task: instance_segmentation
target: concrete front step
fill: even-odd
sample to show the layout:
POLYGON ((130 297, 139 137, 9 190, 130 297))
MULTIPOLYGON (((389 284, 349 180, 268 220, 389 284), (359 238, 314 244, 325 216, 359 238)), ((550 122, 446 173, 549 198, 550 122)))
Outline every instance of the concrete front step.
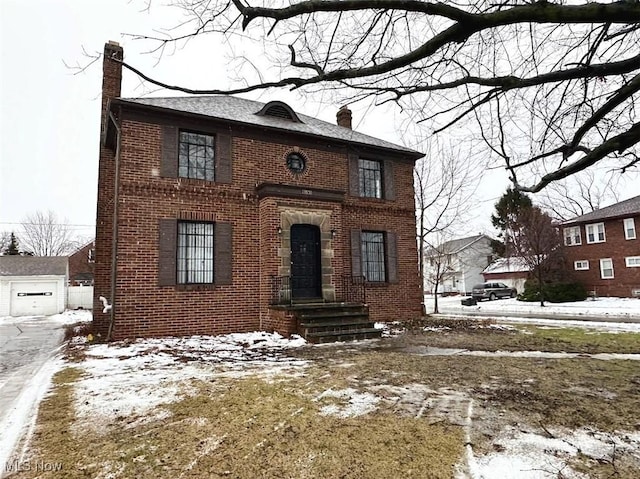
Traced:
POLYGON ((304 304, 295 304, 285 307, 296 317, 297 329, 298 333, 308 341, 314 343, 338 341, 345 341, 377 338, 381 337, 381 331, 376 329, 370 320, 368 307, 364 304, 352 303, 308 303, 304 304))
POLYGON ((308 342, 315 343, 322 343, 340 341, 350 341, 381 338, 382 330, 371 327, 373 328, 362 328, 351 330, 328 331, 307 333, 306 338, 308 342))

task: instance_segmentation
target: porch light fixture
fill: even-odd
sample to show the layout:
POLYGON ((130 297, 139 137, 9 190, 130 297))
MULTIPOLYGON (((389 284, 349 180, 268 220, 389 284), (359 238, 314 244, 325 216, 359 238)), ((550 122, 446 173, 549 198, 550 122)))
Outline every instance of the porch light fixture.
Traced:
POLYGON ((329 232, 331 233, 331 238, 332 240, 335 239, 337 232, 335 229, 333 229, 329 232))
POLYGON ((282 227, 280 226, 277 227, 277 232, 278 236, 281 236, 282 234, 282 227))

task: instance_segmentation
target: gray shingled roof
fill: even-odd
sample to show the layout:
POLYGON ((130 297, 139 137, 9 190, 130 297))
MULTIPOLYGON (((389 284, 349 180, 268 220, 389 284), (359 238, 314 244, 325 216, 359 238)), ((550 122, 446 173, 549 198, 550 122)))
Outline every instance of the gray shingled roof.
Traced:
POLYGON ((50 275, 59 275, 66 276, 68 268, 68 257, 64 256, 48 257, 39 257, 11 255, 0 256, 0 276, 27 276, 50 275))
POLYGON ((270 116, 260 116, 255 114, 266 104, 237 97, 221 96, 198 96, 155 98, 120 98, 119 101, 138 104, 201 115, 234 122, 294 132, 337 140, 344 142, 377 147, 407 153, 411 156, 417 158, 425 156, 420 152, 360 133, 351 129, 327 122, 295 112, 303 123, 295 122, 270 116))
POLYGON ((431 249, 426 252, 427 256, 438 256, 444 254, 453 254, 465 249, 481 239, 481 238, 486 237, 487 239, 491 239, 485 235, 474 235, 476 236, 467 237, 448 241, 443 243, 436 248, 435 249, 431 249))
POLYGON ((635 215, 640 214, 640 195, 594 211, 577 217, 563 222, 563 225, 586 222, 610 218, 635 215))

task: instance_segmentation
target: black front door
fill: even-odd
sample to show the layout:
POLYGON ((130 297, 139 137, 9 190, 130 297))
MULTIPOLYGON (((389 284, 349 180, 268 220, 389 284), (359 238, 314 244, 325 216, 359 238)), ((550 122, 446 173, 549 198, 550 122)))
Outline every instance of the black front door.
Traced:
POLYGON ((321 298, 321 269, 320 246, 320 232, 317 226, 302 224, 291 225, 291 280, 292 296, 294 299, 307 298, 321 298))

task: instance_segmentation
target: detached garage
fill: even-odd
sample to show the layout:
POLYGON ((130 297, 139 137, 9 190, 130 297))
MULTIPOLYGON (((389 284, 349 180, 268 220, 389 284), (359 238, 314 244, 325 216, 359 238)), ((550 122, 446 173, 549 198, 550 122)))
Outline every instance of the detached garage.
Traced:
POLYGON ((63 312, 65 308, 66 289, 68 274, 68 257, 0 256, 0 316, 30 316, 49 315, 63 312))

